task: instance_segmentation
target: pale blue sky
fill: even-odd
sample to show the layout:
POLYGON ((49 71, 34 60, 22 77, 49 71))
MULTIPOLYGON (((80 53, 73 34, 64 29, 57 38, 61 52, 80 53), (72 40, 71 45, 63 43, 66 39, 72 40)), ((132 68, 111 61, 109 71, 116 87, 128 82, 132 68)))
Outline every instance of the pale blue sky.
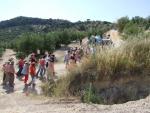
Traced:
POLYGON ((140 16, 145 17, 150 16, 150 0, 0 0, 0 21, 16 17, 17 16, 24 16, 33 17, 46 18, 61 19, 65 19, 69 20, 73 22, 80 20, 83 21, 87 19, 107 21, 114 22, 119 18, 123 16, 129 16, 130 18, 134 16, 140 16))

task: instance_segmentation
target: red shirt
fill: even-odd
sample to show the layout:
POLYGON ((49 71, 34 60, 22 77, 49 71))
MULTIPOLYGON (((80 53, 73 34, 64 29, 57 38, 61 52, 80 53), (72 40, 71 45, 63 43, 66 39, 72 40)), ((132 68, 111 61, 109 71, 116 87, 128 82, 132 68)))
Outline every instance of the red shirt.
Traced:
POLYGON ((18 65, 19 63, 19 67, 22 68, 23 68, 24 63, 23 59, 20 59, 18 65))
POLYGON ((30 74, 31 76, 35 76, 36 74, 36 70, 35 65, 32 65, 31 63, 30 70, 30 74))

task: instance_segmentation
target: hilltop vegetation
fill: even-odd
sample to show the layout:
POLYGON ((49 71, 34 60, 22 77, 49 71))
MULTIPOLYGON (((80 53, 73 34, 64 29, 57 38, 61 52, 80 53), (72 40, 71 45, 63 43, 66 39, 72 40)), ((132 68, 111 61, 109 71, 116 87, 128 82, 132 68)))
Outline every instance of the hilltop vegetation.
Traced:
POLYGON ((26 17, 17 17, 9 20, 3 21, 0 22, 0 40, 1 40, 0 44, 0 48, 12 48, 19 52, 23 52, 24 54, 28 54, 33 51, 35 51, 39 48, 43 53, 45 50, 52 51, 58 48, 63 44, 69 44, 71 41, 76 40, 80 40, 86 36, 89 36, 97 34, 102 35, 107 31, 111 29, 118 29, 121 34, 124 38, 124 39, 136 37, 137 38, 144 37, 148 37, 150 34, 149 32, 145 33, 145 31, 149 31, 150 27, 150 19, 149 17, 145 18, 139 17, 137 16, 130 19, 127 17, 123 17, 119 19, 118 19, 117 23, 112 23, 104 21, 92 21, 88 19, 88 20, 83 22, 79 21, 74 23, 71 22, 66 20, 54 19, 45 19, 26 17))
POLYGON ((80 31, 87 31, 89 28, 90 30, 94 28, 94 30, 101 27, 104 28, 104 26, 109 26, 113 25, 109 22, 93 21, 79 22, 81 21, 74 23, 70 22, 66 20, 54 19, 42 19, 38 18, 24 17, 17 17, 9 20, 3 21, 0 22, 0 38, 2 41, 6 41, 11 40, 18 37, 20 35, 24 33, 30 32, 35 33, 47 33, 53 31, 66 29, 64 28, 74 28, 80 31))
POLYGON ((123 17, 119 19, 118 19, 117 23, 117 27, 120 33, 123 33, 123 35, 125 39, 133 37, 137 38, 140 37, 138 38, 142 37, 142 36, 145 32, 145 31, 150 30, 150 17, 144 18, 137 16, 133 17, 132 19, 130 19, 127 17, 123 17), (141 36, 139 36, 137 35, 141 35, 141 36))
POLYGON ((56 30, 58 28, 71 27, 72 25, 72 23, 66 20, 52 19, 41 19, 37 18, 23 17, 17 17, 9 20, 3 21, 0 22, 0 39, 4 41, 12 40, 12 39, 16 38, 23 33, 30 32, 38 33, 41 32, 48 32, 54 30, 56 30))
POLYGON ((92 21, 88 20, 84 22, 79 21, 75 23, 70 22, 66 20, 54 19, 44 19, 25 17, 18 17, 9 20, 0 22, 0 41, 1 39, 0 47, 5 48, 12 48, 19 52, 23 52, 26 54, 30 54, 28 53, 38 50, 36 49, 40 49, 42 52, 46 50, 51 51, 55 50, 55 49, 60 47, 61 44, 69 44, 71 41, 76 40, 80 40, 86 36, 93 34, 98 34, 102 35, 105 32, 112 28, 113 28, 114 24, 104 21, 105 22, 99 21, 92 21))
POLYGON ((19 26, 34 25, 48 25, 52 27, 52 28, 56 28, 59 24, 59 27, 63 26, 67 27, 71 26, 72 23, 66 20, 54 19, 45 19, 35 18, 27 17, 19 16, 21 17, 17 17, 9 20, 3 21, 0 22, 0 29, 5 28, 19 26))

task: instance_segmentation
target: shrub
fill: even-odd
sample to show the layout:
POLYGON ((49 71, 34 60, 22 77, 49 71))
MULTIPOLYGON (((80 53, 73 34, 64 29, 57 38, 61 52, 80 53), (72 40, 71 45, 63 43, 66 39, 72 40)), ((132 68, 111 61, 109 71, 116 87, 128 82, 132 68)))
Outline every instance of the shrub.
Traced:
POLYGON ((119 32, 122 32, 124 28, 129 21, 129 18, 127 17, 123 17, 119 19, 118 18, 117 25, 117 26, 119 30, 119 32))
POLYGON ((150 59, 149 61, 150 55, 150 41, 149 39, 146 39, 142 40, 132 40, 128 41, 122 46, 118 48, 107 49, 107 48, 101 51, 97 51, 96 54, 90 56, 86 58, 84 58, 82 64, 80 65, 76 68, 68 73, 66 77, 64 77, 56 82, 56 86, 53 89, 53 95, 56 96, 67 96, 71 95, 75 96, 79 96, 84 97, 81 99, 85 102, 90 102, 99 103, 103 102, 103 100, 99 94, 98 95, 100 86, 101 87, 100 85, 95 85, 106 81, 110 81, 108 82, 112 83, 122 78, 126 78, 143 77, 149 75, 150 71, 150 59), (87 87, 91 82, 93 84, 91 88, 87 87), (82 93, 85 92, 84 94, 82 93))
POLYGON ((80 40, 84 37, 86 33, 85 32, 75 31, 68 29, 64 29, 64 31, 60 31, 50 32, 46 34, 40 33, 36 34, 38 33, 28 33, 22 34, 19 38, 14 41, 13 40, 13 44, 11 44, 13 48, 17 51, 24 52, 22 53, 29 54, 33 52, 36 52, 38 48, 43 54, 46 51, 51 51, 51 52, 58 48, 59 47, 61 47, 61 44, 66 44, 66 45, 70 43, 71 41, 76 40, 80 40))
POLYGON ((89 87, 85 88, 83 95, 81 98, 82 101, 86 103, 90 103, 90 102, 98 104, 103 103, 103 99, 97 94, 96 90, 92 85, 92 83, 90 83, 89 87))
POLYGON ((143 31, 142 28, 139 28, 138 25, 131 22, 130 22, 126 24, 123 30, 125 34, 130 35, 137 35, 143 31))
POLYGON ((41 86, 41 87, 43 91, 45 96, 52 96, 53 94, 55 85, 56 85, 54 81, 52 80, 51 80, 47 82, 41 86))

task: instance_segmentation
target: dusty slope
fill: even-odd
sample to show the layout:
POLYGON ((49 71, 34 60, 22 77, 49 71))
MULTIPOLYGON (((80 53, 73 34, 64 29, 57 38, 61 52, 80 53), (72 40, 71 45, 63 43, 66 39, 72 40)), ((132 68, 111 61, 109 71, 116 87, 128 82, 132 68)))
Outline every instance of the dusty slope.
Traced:
MULTIPOLYGON (((0 85, 0 113, 150 113, 150 96, 145 99, 144 99, 137 101, 129 102, 121 105, 102 105, 88 104, 84 104, 79 101, 80 100, 74 99, 50 99, 45 97, 39 96, 33 96, 31 95, 27 96, 23 93, 22 92, 23 83, 17 80, 15 82, 15 92, 10 94, 7 94, 4 89, 0 85)), ((3 61, 0 61, 0 64, 5 61, 11 56, 12 57, 14 57, 14 52, 11 50, 6 50, 3 57, 3 61)), ((60 69, 65 65, 61 64, 60 69)), ((56 67, 60 65, 58 63, 56 67)), ((59 71, 58 74, 59 76, 59 71)))

